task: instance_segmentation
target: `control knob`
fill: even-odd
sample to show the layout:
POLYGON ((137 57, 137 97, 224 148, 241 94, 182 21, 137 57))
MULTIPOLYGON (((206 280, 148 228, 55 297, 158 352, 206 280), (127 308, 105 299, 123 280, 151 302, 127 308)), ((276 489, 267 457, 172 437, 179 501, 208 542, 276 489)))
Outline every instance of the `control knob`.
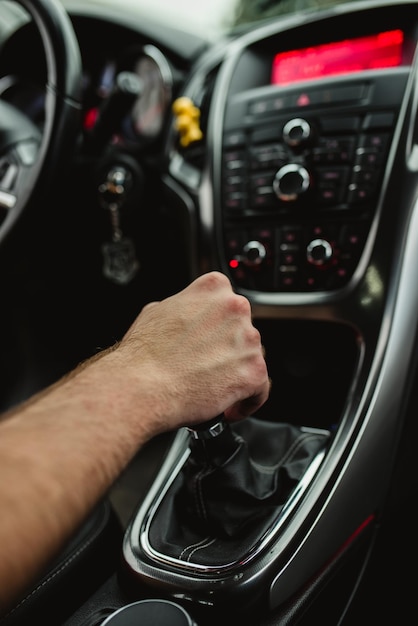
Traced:
POLYGON ((259 265, 263 262, 266 257, 267 253, 266 249, 264 245, 258 241, 252 240, 245 244, 242 250, 242 254, 235 259, 239 261, 250 267, 254 267, 259 265))
POLYGON ((312 129, 309 123, 305 119, 299 118, 293 118, 284 125, 282 133, 284 141, 291 147, 297 147, 307 143, 312 137, 312 129))
POLYGON ((293 202, 295 201, 310 188, 311 180, 309 173, 303 165, 296 163, 290 163, 281 167, 277 172, 273 181, 273 190, 279 199, 286 202, 293 202))
POLYGON ((328 241, 324 239, 319 238, 313 240, 308 244, 307 249, 307 259, 310 264, 317 266, 324 266, 332 259, 333 255, 333 249, 331 245, 328 241))

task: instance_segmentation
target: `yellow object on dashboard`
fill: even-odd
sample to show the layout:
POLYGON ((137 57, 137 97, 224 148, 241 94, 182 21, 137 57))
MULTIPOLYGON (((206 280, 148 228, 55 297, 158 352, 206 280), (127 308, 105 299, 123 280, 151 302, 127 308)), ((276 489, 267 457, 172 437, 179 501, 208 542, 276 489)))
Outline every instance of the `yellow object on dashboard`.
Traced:
POLYGON ((200 127, 200 112, 199 108, 195 106, 190 98, 186 97, 180 97, 174 101, 172 108, 173 112, 176 117, 175 128, 179 132, 180 142, 183 147, 187 147, 192 143, 200 140, 204 137, 200 127))

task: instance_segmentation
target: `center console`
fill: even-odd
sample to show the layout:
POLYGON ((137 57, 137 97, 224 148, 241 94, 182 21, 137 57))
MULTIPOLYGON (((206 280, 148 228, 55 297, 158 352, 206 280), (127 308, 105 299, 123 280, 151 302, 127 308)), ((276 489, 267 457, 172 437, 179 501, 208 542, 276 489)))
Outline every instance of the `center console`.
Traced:
POLYGON ((242 92, 229 98, 226 106, 223 135, 221 203, 225 264, 234 283, 241 288, 266 292, 309 292, 338 289, 346 285, 352 277, 361 257, 376 209, 389 149, 409 71, 405 70, 370 74, 362 79, 348 78, 289 88, 260 88, 242 92))
POLYGON ((193 603, 206 605, 213 619, 222 619, 227 606, 232 602, 236 603, 235 616, 266 615, 268 604, 261 590, 269 588, 278 568, 276 546, 279 534, 309 488, 311 481, 324 457, 329 441, 329 431, 258 420, 251 418, 230 426, 220 418, 211 424, 204 425, 198 430, 180 432, 144 506, 139 510, 125 536, 124 557, 130 578, 136 579, 138 584, 159 585, 172 595, 193 598, 193 603))

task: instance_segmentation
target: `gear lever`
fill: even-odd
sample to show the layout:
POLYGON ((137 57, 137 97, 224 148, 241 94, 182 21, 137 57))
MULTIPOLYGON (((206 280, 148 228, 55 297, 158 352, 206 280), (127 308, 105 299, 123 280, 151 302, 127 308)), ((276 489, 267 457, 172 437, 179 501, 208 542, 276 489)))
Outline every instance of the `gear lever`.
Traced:
POLYGON ((222 413, 209 421, 198 424, 193 427, 187 427, 190 434, 190 443, 191 453, 197 463, 205 463, 218 466, 227 461, 237 448, 239 443, 234 436, 229 423, 225 421, 224 415, 222 413))
POLYGON ((205 422, 198 424, 193 427, 187 427, 193 439, 204 440, 215 438, 222 433, 225 428, 226 424, 223 414, 221 414, 205 422))

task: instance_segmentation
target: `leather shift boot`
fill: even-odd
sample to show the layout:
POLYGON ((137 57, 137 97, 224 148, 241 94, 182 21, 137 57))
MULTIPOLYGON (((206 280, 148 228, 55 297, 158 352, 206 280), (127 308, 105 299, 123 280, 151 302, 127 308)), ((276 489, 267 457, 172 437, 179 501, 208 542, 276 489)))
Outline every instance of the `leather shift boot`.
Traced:
POLYGON ((192 440, 190 455, 160 504, 150 527, 149 538, 153 549, 172 558, 204 566, 223 566, 237 561, 257 544, 279 516, 289 496, 318 452, 323 449, 327 441, 328 432, 312 431, 288 424, 274 423, 249 418, 232 425, 228 425, 220 435, 212 440, 192 440))

